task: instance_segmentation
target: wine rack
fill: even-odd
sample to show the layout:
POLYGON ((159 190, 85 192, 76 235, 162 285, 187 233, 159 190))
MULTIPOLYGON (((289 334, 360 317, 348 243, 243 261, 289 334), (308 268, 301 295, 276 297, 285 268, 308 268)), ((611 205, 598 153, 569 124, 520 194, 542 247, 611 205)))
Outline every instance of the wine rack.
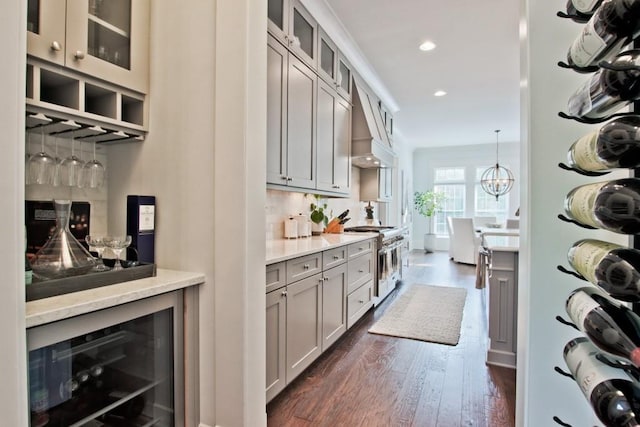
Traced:
MULTIPOLYGON (((640 102, 630 103, 630 112, 613 112, 602 118, 591 118, 574 116, 563 112, 558 113, 559 117, 568 120, 573 120, 585 124, 597 124, 607 122, 615 118, 633 115, 637 115, 640 107, 640 102)), ((604 364, 623 371, 627 373, 631 381, 636 382, 640 381, 640 370, 634 366, 602 351, 595 358, 604 364)), ((598 72, 605 69, 618 70, 608 61, 602 61, 593 66, 581 67, 560 61, 556 64, 561 68, 584 75, 598 72)), ((587 178, 597 178, 607 174, 611 171, 584 171, 561 162, 557 166, 564 170, 582 175, 587 178)), ((597 228, 580 222, 559 213, 558 219, 587 230, 596 230, 597 228)), ((558 265, 557 269, 561 272, 588 283, 590 281, 579 273, 558 265)), ((555 424, 565 427, 573 427, 573 425, 553 414, 552 419, 555 424)), ((640 43, 634 42, 629 38, 626 45, 621 47, 620 52, 639 47, 640 43)), ((580 329, 573 323, 565 320, 561 316, 557 316, 556 320, 565 325, 573 328, 582 333, 580 329)), ((555 371, 561 375, 577 381, 573 375, 556 366, 555 371)), ((640 250, 640 235, 634 235, 632 247, 640 250)), ((577 16, 558 11, 557 17, 573 19, 577 16)), ((640 303, 634 303, 632 312, 640 314, 640 303)), ((640 178, 640 169, 635 169, 631 175, 635 178, 640 178)), ((586 21, 577 21, 586 25, 586 21)), ((598 289, 605 291, 594 285, 598 289)))

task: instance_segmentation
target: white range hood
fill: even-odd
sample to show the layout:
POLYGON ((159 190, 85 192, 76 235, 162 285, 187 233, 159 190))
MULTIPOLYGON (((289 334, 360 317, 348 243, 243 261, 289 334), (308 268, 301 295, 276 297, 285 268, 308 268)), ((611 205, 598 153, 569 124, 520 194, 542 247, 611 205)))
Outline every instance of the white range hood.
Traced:
POLYGON ((359 79, 354 77, 353 105, 352 114, 352 165, 362 168, 370 168, 393 167, 395 155, 381 115, 381 111, 377 102, 359 79))

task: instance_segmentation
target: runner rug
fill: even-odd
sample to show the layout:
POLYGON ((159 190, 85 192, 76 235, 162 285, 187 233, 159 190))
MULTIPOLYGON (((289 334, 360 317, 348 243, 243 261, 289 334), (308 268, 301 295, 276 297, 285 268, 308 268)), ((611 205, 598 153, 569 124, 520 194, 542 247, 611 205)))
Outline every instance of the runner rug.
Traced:
POLYGON ((406 338, 457 346, 460 336, 460 330, 467 290, 462 288, 417 284, 413 284, 393 302, 380 319, 369 329, 370 333, 406 338))

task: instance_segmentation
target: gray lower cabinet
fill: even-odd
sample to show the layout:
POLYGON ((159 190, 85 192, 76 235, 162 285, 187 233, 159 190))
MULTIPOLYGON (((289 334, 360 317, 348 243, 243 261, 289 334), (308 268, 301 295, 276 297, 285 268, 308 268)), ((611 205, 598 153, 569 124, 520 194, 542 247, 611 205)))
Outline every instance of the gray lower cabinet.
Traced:
POLYGON ((320 355, 322 350, 322 287, 323 281, 321 273, 288 285, 286 289, 286 373, 287 383, 298 375, 320 355))
POLYGON ((517 281, 518 273, 518 252, 492 250, 491 255, 491 273, 489 281, 488 299, 489 327, 489 346, 487 354, 487 363, 516 369, 517 341, 517 311, 518 285, 517 281))
POLYGON ((286 289, 282 288, 266 294, 266 398, 268 402, 279 393, 286 385, 286 361, 285 357, 286 353, 286 289))
POLYGON ((373 280, 375 276, 375 263, 374 240, 369 240, 329 249, 266 266, 266 401, 270 401, 318 357, 333 344, 359 319, 373 306, 373 280))
POLYGON ((340 266, 332 268, 323 272, 322 297, 322 351, 324 351, 332 345, 347 329, 347 319, 346 302, 345 298, 347 287, 347 265, 343 264, 340 266))

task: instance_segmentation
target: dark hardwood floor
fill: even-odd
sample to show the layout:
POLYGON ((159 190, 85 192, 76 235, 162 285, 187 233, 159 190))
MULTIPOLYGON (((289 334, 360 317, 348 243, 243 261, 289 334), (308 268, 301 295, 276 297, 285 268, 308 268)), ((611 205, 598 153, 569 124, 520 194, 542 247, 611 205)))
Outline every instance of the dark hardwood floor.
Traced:
POLYGON ((371 426, 447 426, 513 427, 515 423, 515 370, 486 366, 487 331, 485 291, 475 289, 475 267, 450 262, 445 251, 425 255, 419 250, 410 254, 410 267, 406 269, 403 283, 379 307, 369 312, 334 345, 316 361, 267 406, 268 427, 295 426, 330 426, 334 427, 371 426), (459 344, 452 346, 371 334, 366 331, 384 312, 398 295, 405 291, 413 283, 419 283, 463 287, 468 289, 459 344))

